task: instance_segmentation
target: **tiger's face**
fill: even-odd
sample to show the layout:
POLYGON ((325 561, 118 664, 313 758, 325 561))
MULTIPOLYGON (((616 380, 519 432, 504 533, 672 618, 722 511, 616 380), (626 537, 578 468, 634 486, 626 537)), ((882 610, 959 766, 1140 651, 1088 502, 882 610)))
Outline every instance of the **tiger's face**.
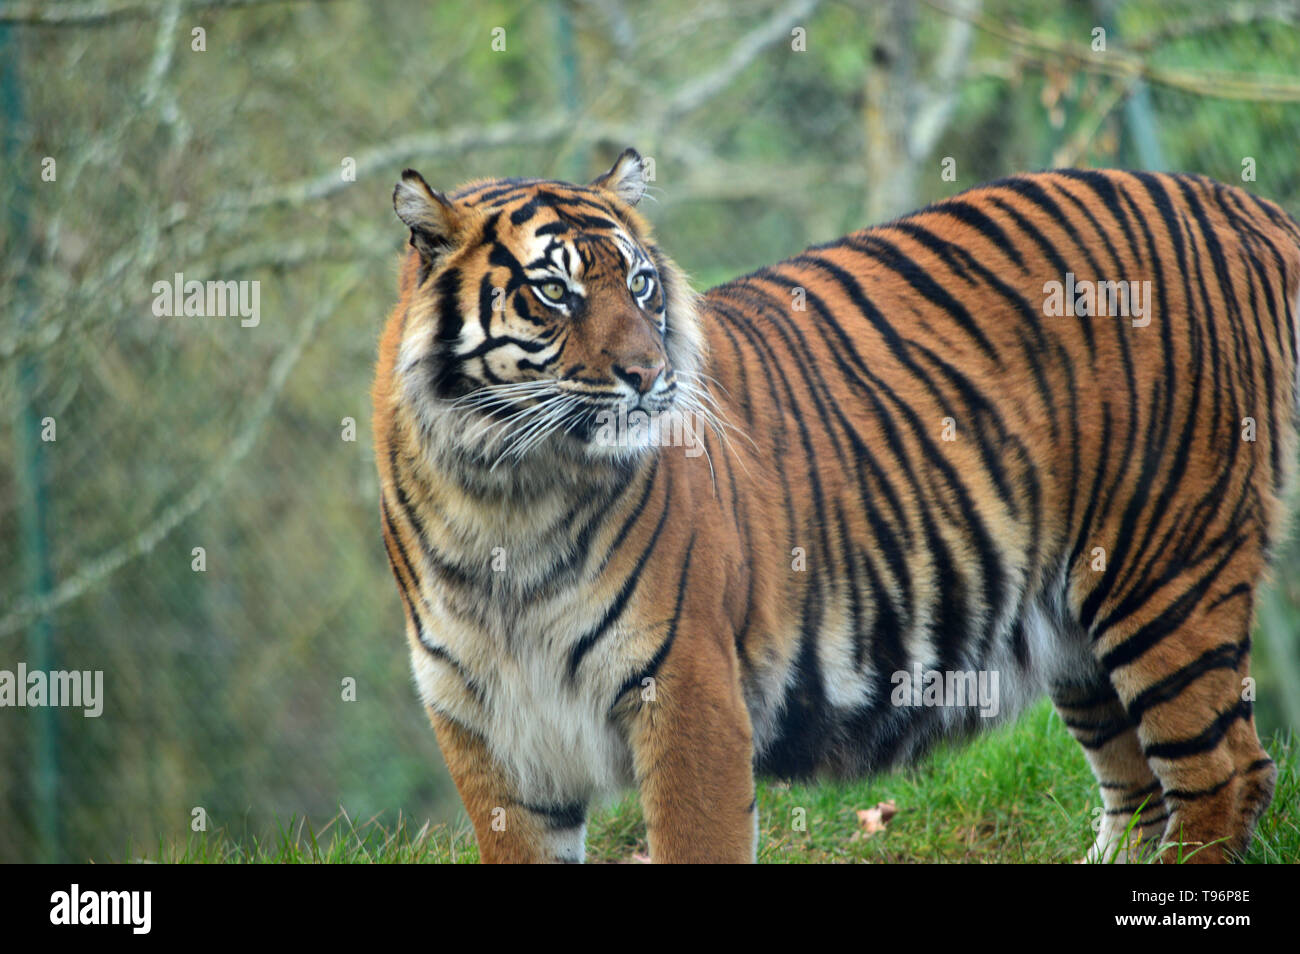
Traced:
POLYGON ((695 379, 702 347, 691 293, 674 265, 652 243, 648 228, 632 207, 645 191, 645 164, 638 154, 628 149, 608 172, 586 187, 545 180, 491 180, 473 183, 445 196, 432 190, 418 174, 408 169, 394 191, 394 210, 411 231, 411 243, 419 257, 403 333, 399 369, 406 396, 430 423, 444 424, 459 449, 485 461, 521 460, 533 450, 575 449, 589 456, 628 457, 646 451, 648 427, 634 427, 690 406, 699 389, 695 379))

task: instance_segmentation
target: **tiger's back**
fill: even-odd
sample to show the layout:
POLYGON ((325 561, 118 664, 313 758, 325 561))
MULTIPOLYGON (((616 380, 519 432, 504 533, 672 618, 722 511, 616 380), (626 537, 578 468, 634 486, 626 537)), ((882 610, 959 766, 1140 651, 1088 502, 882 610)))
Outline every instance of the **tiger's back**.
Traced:
POLYGON ((586 806, 620 784, 638 786, 656 860, 743 860, 754 857, 754 776, 860 775, 914 758, 933 740, 987 726, 1047 692, 1089 757, 1107 809, 1093 854, 1102 857, 1172 839, 1205 845, 1196 860, 1219 860, 1243 849, 1272 792, 1275 769, 1257 742, 1246 679, 1253 600, 1283 526, 1282 496, 1295 460, 1300 227, 1270 204, 1200 177, 1069 171, 1022 176, 973 190, 694 296, 632 208, 644 188, 642 160, 631 150, 590 187, 538 180, 486 180, 442 197, 409 172, 394 201, 412 236, 399 302, 384 336, 374 393, 385 541, 407 614, 413 670, 487 860, 580 860, 586 806), (655 445, 603 446, 595 416, 628 406, 697 417, 701 454, 655 445), (1134 844, 1125 842, 1128 817, 1141 809, 1134 844))
POLYGON ((765 532, 749 536, 743 562, 769 599, 747 608, 738 637, 760 768, 780 775, 859 774, 911 758, 935 737, 970 730, 1048 691, 1094 763, 1110 810, 1131 809, 1147 794, 1148 837, 1170 817, 1156 781, 1187 805, 1234 788, 1247 810, 1266 799, 1274 770, 1257 745, 1244 681, 1253 596, 1283 525, 1282 494, 1296 457, 1296 293, 1300 285, 1300 229, 1274 206, 1204 178, 1108 172, 1066 172, 1017 177, 964 193, 882 227, 859 232, 710 291, 703 300, 713 360, 729 409, 753 442, 737 455, 771 464, 754 494, 736 493, 736 532, 761 524, 765 532))

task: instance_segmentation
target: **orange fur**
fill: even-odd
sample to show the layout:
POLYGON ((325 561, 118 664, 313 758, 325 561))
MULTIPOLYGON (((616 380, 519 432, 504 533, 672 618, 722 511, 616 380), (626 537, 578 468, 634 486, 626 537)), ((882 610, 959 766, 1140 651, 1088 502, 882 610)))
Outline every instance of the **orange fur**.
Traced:
POLYGON ((1095 854, 1127 850, 1114 836, 1140 807, 1142 846, 1169 839, 1205 845, 1194 860, 1224 860, 1242 851, 1271 796, 1275 769, 1259 745, 1244 688, 1254 596, 1284 522, 1282 496, 1296 454, 1296 305, 1300 284, 1300 228, 1276 208, 1206 179, 1107 172, 1027 176, 989 185, 731 282, 695 299, 633 208, 639 157, 626 155, 593 186, 487 179, 427 201, 451 218, 447 237, 410 212, 420 246, 403 259, 399 300, 382 337, 372 398, 386 545, 407 613, 412 661, 450 769, 474 823, 484 861, 578 860, 585 807, 613 787, 638 786, 656 861, 743 861, 755 856, 754 773, 858 775, 918 756, 932 740, 983 725, 972 709, 912 710, 889 696, 899 671, 1000 673, 1002 717, 1045 690, 1089 755, 1108 811, 1095 854), (726 422, 702 433, 703 455, 665 446, 604 455, 558 428, 501 469, 473 456, 475 390, 507 373, 617 394, 620 365, 664 359, 683 400, 706 389, 726 422), (1046 286, 1066 270, 1095 281, 1151 282, 1150 322, 1044 315, 1046 286), (519 269, 542 228, 589 251, 569 313, 553 313, 519 269), (630 296, 612 231, 622 231, 653 261, 665 318, 630 296), (494 339, 534 341, 536 352, 483 342, 484 320, 494 339), (1246 417, 1256 421, 1255 441, 1241 440, 1246 417))

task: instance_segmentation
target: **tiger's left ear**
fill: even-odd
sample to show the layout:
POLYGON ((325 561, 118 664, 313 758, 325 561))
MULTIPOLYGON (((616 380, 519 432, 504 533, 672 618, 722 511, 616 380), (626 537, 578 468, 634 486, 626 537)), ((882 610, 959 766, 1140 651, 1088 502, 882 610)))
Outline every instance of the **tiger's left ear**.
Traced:
POLYGON ((410 230, 410 243, 430 265, 454 247, 460 228, 460 217, 455 205, 441 193, 431 189, 419 173, 407 168, 394 189, 393 198, 394 209, 400 219, 410 230))
POLYGON ((635 206, 645 193, 648 185, 648 164, 635 149, 627 148, 620 155, 608 171, 591 182, 590 185, 611 193, 630 206, 635 206))

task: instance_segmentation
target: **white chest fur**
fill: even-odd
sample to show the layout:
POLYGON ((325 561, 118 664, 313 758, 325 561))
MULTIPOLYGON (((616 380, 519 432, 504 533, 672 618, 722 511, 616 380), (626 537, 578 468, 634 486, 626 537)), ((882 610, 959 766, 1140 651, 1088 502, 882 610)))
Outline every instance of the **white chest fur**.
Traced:
MULTIPOLYGON (((568 672, 569 651, 578 637, 597 618, 589 602, 584 602, 583 586, 520 610, 512 620, 502 612, 493 630, 454 614, 433 594, 429 594, 432 613, 425 639, 443 648, 456 664, 417 645, 411 648, 412 671, 422 699, 482 736, 523 799, 543 803, 586 801, 631 784, 631 756, 622 735, 610 719, 607 708, 622 676, 601 666, 584 664, 572 679, 568 672)), ((626 632, 617 625, 602 638, 612 650, 621 642, 626 632)))

